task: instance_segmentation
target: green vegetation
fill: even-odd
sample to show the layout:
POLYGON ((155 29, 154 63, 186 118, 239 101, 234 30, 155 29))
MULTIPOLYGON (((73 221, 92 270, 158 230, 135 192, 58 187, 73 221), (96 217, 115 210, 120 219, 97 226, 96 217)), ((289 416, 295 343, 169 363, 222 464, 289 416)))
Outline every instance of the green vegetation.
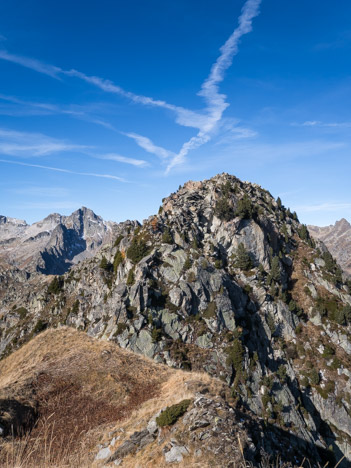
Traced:
POLYGON ((111 262, 107 261, 106 257, 104 256, 103 256, 99 265, 99 267, 103 270, 107 272, 111 272, 113 270, 113 266, 111 262))
POLYGON ((192 265, 192 263, 189 255, 188 255, 185 261, 183 266, 183 270, 186 271, 190 269, 192 265))
POLYGON ((322 354, 323 357, 327 359, 328 359, 334 356, 335 352, 333 348, 331 346, 327 345, 326 345, 322 354))
POLYGON ((289 309, 290 311, 294 313, 299 317, 302 317, 303 315, 303 311, 297 304, 294 300, 290 300, 289 305, 288 303, 289 309))
POLYGON ((74 303, 71 310, 72 314, 77 315, 79 310, 79 306, 80 304, 78 298, 74 303))
POLYGON ((272 334, 275 332, 276 328, 276 327, 273 316, 272 315, 270 312, 268 312, 267 317, 267 323, 272 334))
POLYGON ((230 202, 229 201, 227 196, 222 196, 217 202, 214 211, 214 213, 220 220, 225 221, 229 221, 233 218, 234 214, 233 208, 230 202))
POLYGON ((342 271, 341 269, 335 260, 332 256, 329 251, 322 253, 322 256, 321 256, 325 263, 325 270, 332 276, 328 278, 333 284, 342 283, 342 271))
POLYGON ((134 237, 132 241, 130 246, 127 251, 127 256, 132 262, 137 263, 143 258, 150 253, 150 250, 147 245, 144 239, 138 237, 134 237))
POLYGON ((192 271, 190 272, 189 272, 187 277, 187 281, 191 283, 196 281, 196 274, 192 271))
POLYGON ((316 301, 316 307, 322 316, 323 317, 327 317, 328 319, 337 323, 340 325, 346 325, 351 323, 351 307, 348 305, 342 307, 342 303, 341 303, 334 297, 324 298, 319 296, 316 301))
POLYGON ((289 239, 288 232, 286 224, 283 224, 282 228, 281 229, 281 233, 283 234, 285 243, 288 243, 289 239))
POLYGON ((119 235, 115 241, 114 246, 114 247, 118 247, 120 243, 124 237, 123 235, 119 235))
POLYGON ((244 271, 247 271, 251 269, 253 265, 252 264, 252 260, 243 243, 239 243, 238 247, 235 254, 234 265, 235 268, 238 268, 244 271))
POLYGON ((328 381, 327 383, 326 381, 324 388, 319 387, 317 390, 322 397, 323 399, 327 399, 329 394, 334 393, 335 391, 335 382, 333 381, 328 381))
POLYGON ((233 342, 231 346, 226 350, 227 354, 228 354, 227 363, 232 365, 237 374, 242 372, 242 365, 243 361, 244 349, 241 342, 237 337, 233 342))
POLYGON ((49 294, 54 294, 54 295, 58 294, 63 290, 64 282, 64 278, 55 276, 54 278, 49 285, 47 290, 49 294))
POLYGON ((192 400, 186 399, 174 405, 168 407, 156 418, 156 422, 159 427, 169 426, 174 424, 180 417, 184 415, 188 408, 192 400))
POLYGON ((217 269, 221 269, 223 267, 223 263, 221 259, 217 259, 214 264, 215 268, 217 269))
POLYGON ((250 198, 249 198, 247 194, 244 194, 243 198, 238 201, 237 207, 235 212, 235 216, 239 217, 242 219, 252 219, 255 214, 255 210, 250 198))
POLYGON ((315 241, 311 238, 308 230, 306 225, 302 224, 300 228, 298 228, 297 232, 301 240, 305 241, 310 247, 315 248, 315 241))
POLYGON ((124 260, 123 257, 122 253, 118 250, 115 255, 114 257, 113 266, 114 273, 116 273, 118 269, 118 266, 123 263, 124 260))
POLYGON ((298 234, 301 240, 304 240, 306 241, 310 238, 309 233, 306 225, 303 224, 298 230, 298 234))
POLYGON ((47 323, 40 319, 39 319, 36 324, 33 330, 33 334, 37 334, 46 329, 48 325, 47 323))
POLYGON ((318 372, 314 367, 310 372, 308 376, 310 381, 312 385, 318 385, 320 381, 320 377, 318 372))
POLYGON ((126 323, 118 323, 117 325, 117 329, 115 333, 114 332, 114 336, 117 336, 122 334, 128 327, 126 323))
POLYGON ((162 243, 172 244, 174 243, 173 238, 171 232, 169 228, 166 228, 163 233, 162 236, 162 243))
POLYGON ((281 383, 284 382, 285 382, 287 373, 286 367, 282 364, 278 367, 277 375, 281 383))
POLYGON ((199 243, 196 237, 194 235, 193 241, 192 239, 191 247, 196 250, 197 249, 199 248, 199 243))
POLYGON ((17 309, 16 308, 16 313, 18 313, 20 317, 21 320, 23 320, 26 316, 28 314, 28 310, 26 308, 22 307, 21 307, 17 309))
POLYGON ((154 343, 160 341, 162 337, 162 329, 160 328, 154 327, 152 330, 151 335, 153 344, 154 343))
POLYGON ((127 278, 126 284, 129 286, 133 285, 135 280, 134 269, 130 269, 132 270, 129 270, 127 278))
POLYGON ((217 307, 215 302, 210 302, 208 305, 207 309, 202 313, 203 317, 208 319, 212 318, 216 316, 216 313, 217 307))
POLYGON ((267 277, 268 284, 270 284, 280 282, 280 264, 279 257, 274 255, 271 261, 271 268, 269 273, 267 277))

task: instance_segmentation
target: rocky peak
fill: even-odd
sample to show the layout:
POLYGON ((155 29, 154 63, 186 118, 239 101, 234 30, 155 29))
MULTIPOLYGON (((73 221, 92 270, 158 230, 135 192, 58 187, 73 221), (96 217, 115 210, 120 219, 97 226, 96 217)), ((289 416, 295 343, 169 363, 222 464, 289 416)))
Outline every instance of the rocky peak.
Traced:
MULTIPOLYGON (((113 242, 107 243, 90 258, 74 266, 60 278, 54 278, 50 284, 41 277, 29 285, 11 277, 2 295, 0 353, 6 354, 43 328, 64 324, 85 331, 91 336, 118 343, 120 347, 142 354, 168 366, 204 372, 224 382, 237 406, 264 420, 266 445, 270 446, 285 433, 295 442, 292 451, 324 465, 332 456, 335 464, 345 454, 345 468, 351 459, 350 441, 351 435, 351 295, 351 283, 346 281, 335 261, 323 245, 310 237, 308 229, 298 221, 297 216, 257 184, 242 181, 226 173, 202 182, 189 182, 165 199, 157 215, 151 216, 141 226, 135 222, 120 223, 114 233, 113 242)), ((133 446, 135 439, 126 438, 123 443, 133 446)), ((73 244, 71 240, 61 248, 63 252, 73 244)), ((280 454, 272 449, 271 454, 274 459, 280 454)), ((256 461, 262 461, 259 453, 255 453, 256 461)))
POLYGON ((112 240, 117 223, 106 222, 85 206, 73 212, 70 216, 63 216, 57 213, 50 214, 46 218, 31 225, 10 218, 2 217, 0 224, 0 258, 14 266, 25 269, 31 273, 38 272, 49 274, 62 274, 73 264, 93 255, 103 244, 112 240))
POLYGON ((335 222, 335 228, 342 232, 344 232, 348 230, 351 230, 351 226, 349 222, 344 218, 343 218, 338 221, 335 222))

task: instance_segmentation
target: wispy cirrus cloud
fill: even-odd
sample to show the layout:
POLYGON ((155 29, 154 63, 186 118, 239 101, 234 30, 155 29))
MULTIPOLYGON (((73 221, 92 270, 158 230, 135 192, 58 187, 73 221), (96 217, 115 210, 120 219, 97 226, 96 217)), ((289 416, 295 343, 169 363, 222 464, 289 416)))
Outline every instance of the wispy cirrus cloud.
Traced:
MULTIPOLYGON (((106 160, 112 160, 120 163, 132 165, 136 167, 145 167, 149 165, 147 161, 128 157, 116 153, 98 154, 92 152, 92 148, 86 145, 80 145, 68 143, 64 141, 57 140, 42 134, 25 132, 21 132, 0 128, 0 154, 4 154, 8 156, 23 157, 41 157, 50 155, 55 153, 59 153, 71 151, 82 153, 90 157, 106 160)), ((82 175, 99 175, 93 174, 88 174, 78 173, 82 175)), ((62 172, 70 172, 67 170, 59 170, 62 172)))
POLYGON ((315 45, 313 49, 316 51, 320 51, 331 50, 347 47, 349 47, 351 43, 351 31, 347 30, 340 33, 339 34, 335 39, 328 42, 319 43, 315 45))
POLYGON ((84 120, 104 127, 117 132, 113 125, 99 117, 92 115, 95 111, 91 106, 73 106, 65 107, 50 103, 29 101, 21 99, 15 96, 0 94, 0 100, 10 103, 15 105, 15 109, 0 109, 0 114, 2 113, 6 115, 53 115, 57 114, 66 115, 80 120, 84 120))
POLYGON ((226 71, 231 65, 234 57, 238 52, 238 47, 241 37, 252 31, 252 21, 259 13, 259 7, 262 0, 247 0, 242 9, 241 15, 238 20, 238 26, 220 49, 221 53, 216 62, 213 64, 209 75, 202 85, 198 94, 204 98, 207 104, 207 108, 208 116, 207 120, 196 136, 184 143, 180 151, 172 160, 167 168, 167 173, 176 165, 181 164, 190 150, 194 149, 208 142, 211 138, 211 134, 222 117, 225 110, 229 105, 226 101, 227 95, 219 93, 219 84, 223 81, 226 71))
POLYGON ((97 157, 100 159, 109 160, 131 165, 137 167, 145 167, 149 165, 150 164, 146 161, 123 156, 118 154, 112 153, 111 153, 103 155, 97 157))
POLYGON ((170 157, 175 156, 175 153, 164 148, 156 145, 148 138, 135 133, 122 133, 126 136, 132 139, 142 148, 146 151, 157 156, 162 159, 166 159, 170 157))
POLYGON ((316 120, 311 120, 313 121, 306 121, 300 124, 296 123, 292 124, 295 126, 314 127, 337 128, 351 128, 351 122, 324 122, 316 120))
POLYGON ((46 64, 41 61, 31 58, 21 56, 8 53, 6 50, 0 50, 0 59, 20 65, 33 70, 40 73, 44 74, 56 79, 60 79, 59 74, 62 73, 62 69, 58 67, 52 65, 46 64))
POLYGON ((34 156, 38 157, 42 156, 46 156, 54 153, 70 151, 81 151, 87 149, 89 146, 71 144, 66 142, 54 139, 39 133, 22 132, 4 129, 0 128, 0 154, 5 154, 9 156, 29 157, 34 156))
POLYGON ((159 100, 146 96, 133 93, 125 90, 111 81, 95 76, 90 76, 73 69, 68 71, 61 71, 65 75, 79 78, 84 81, 91 84, 108 93, 116 94, 128 99, 135 103, 153 107, 159 107, 171 111, 176 114, 176 122, 179 124, 187 127, 200 128, 204 125, 207 120, 207 116, 182 107, 171 104, 163 100, 159 100))
POLYGON ((109 174, 102 174, 90 172, 85 172, 73 171, 68 169, 60 168, 49 166, 35 164, 25 163, 17 161, 12 161, 8 160, 0 159, 0 162, 3 163, 23 166, 30 167, 47 170, 64 173, 92 177, 103 178, 115 180, 126 183, 129 181, 121 177, 109 174))
POLYGON ((216 142, 216 145, 222 145, 231 144, 236 141, 246 139, 257 137, 258 133, 252 129, 248 127, 241 125, 239 120, 235 119, 227 118, 223 118, 220 124, 220 135, 216 142))
POLYGON ((76 210, 82 203, 63 200, 59 201, 37 202, 25 202, 20 204, 19 208, 29 210, 33 209, 34 210, 40 209, 45 210, 51 212, 56 212, 60 210, 76 210))
POLYGON ((69 189, 62 187, 57 187, 49 186, 51 187, 41 186, 36 186, 30 185, 32 186, 27 186, 19 188, 14 188, 8 189, 9 194, 10 193, 21 195, 37 197, 55 197, 53 198, 60 197, 67 197, 69 194, 69 189))
POLYGON ((323 212, 350 211, 351 209, 351 203, 346 203, 342 202, 340 203, 326 202, 324 203, 312 205, 301 205, 296 207, 298 212, 308 213, 317 212, 323 212))

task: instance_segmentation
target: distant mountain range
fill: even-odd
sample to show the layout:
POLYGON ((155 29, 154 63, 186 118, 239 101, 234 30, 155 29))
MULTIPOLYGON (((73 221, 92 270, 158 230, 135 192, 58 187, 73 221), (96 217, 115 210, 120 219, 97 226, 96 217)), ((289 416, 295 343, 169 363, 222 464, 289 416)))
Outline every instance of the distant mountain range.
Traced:
POLYGON ((311 235, 320 240, 326 245, 341 267, 347 274, 351 275, 351 224, 345 219, 343 218, 332 225, 324 227, 308 226, 311 235))
POLYGON ((116 235, 118 223, 106 222, 91 210, 83 207, 74 212, 69 216, 63 216, 57 213, 51 214, 41 221, 28 225, 25 221, 0 215, 0 261, 31 273, 36 272, 47 274, 63 274, 73 265, 84 259, 92 256, 103 244, 112 240, 116 235))

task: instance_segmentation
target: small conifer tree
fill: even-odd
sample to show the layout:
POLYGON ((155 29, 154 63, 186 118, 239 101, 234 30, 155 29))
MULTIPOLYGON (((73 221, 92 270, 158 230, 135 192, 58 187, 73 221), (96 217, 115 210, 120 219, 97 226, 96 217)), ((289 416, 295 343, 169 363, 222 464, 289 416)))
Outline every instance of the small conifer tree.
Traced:
POLYGON ((252 267, 252 260, 243 243, 240 243, 236 251, 235 259, 234 264, 235 268, 239 268, 240 269, 246 271, 250 270, 252 267))

